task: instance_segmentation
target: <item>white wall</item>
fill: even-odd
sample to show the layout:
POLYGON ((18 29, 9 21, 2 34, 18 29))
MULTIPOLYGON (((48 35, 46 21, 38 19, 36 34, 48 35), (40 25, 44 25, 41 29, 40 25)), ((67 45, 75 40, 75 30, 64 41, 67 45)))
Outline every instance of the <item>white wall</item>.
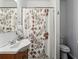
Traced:
POLYGON ((16 7, 17 5, 15 1, 13 0, 10 1, 6 0, 0 0, 0 7, 16 7))
POLYGON ((61 25, 60 23, 61 27, 61 35, 64 35, 66 39, 65 38, 65 43, 70 47, 71 51, 72 52, 70 52, 73 57, 78 59, 78 53, 77 40, 78 40, 77 35, 77 30, 78 32, 77 27, 78 26, 77 23, 78 25, 77 21, 78 23, 77 17, 78 19, 77 15, 78 11, 77 13, 77 0, 61 0, 61 25))
POLYGON ((78 11, 77 13, 77 0, 67 0, 67 44, 71 49, 71 53, 75 58, 79 57, 76 55, 78 55, 78 51, 77 42, 78 38, 77 33, 78 29, 77 31, 77 26, 78 22, 77 24, 78 20, 77 17, 78 19, 77 15, 78 11))
POLYGON ((68 1, 64 0, 60 0, 60 33, 61 31, 60 35, 66 37, 66 23, 67 25, 66 20, 66 2, 68 1))

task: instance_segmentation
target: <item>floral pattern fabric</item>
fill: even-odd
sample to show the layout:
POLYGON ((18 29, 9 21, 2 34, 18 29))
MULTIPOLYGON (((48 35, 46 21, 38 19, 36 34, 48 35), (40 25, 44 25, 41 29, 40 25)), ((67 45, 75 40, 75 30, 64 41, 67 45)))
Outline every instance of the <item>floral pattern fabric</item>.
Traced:
POLYGON ((16 29, 16 25, 15 27, 16 23, 16 17, 17 19, 16 14, 16 8, 0 8, 0 32, 4 32, 15 31, 16 29))
POLYGON ((48 22, 47 24, 48 19, 48 15, 49 9, 47 8, 24 8, 23 11, 23 22, 24 34, 25 38, 28 38, 31 42, 29 49, 29 54, 28 52, 29 56, 30 57, 34 58, 43 56, 44 52, 45 54, 45 49, 44 48, 46 47, 44 42, 47 41, 48 37, 48 32, 47 28, 48 22))

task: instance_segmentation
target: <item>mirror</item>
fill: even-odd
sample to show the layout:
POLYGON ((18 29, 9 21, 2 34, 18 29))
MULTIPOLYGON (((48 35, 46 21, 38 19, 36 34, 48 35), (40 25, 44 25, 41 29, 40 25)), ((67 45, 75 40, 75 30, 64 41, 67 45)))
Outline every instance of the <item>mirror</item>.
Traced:
POLYGON ((0 0, 0 32, 4 32, 2 33, 7 32, 15 32, 16 31, 20 36, 22 33, 22 21, 21 10, 21 6, 20 2, 22 1, 19 0, 0 0), (18 31, 20 32, 17 32, 18 31))
POLYGON ((10 0, 0 0, 0 32, 10 32, 14 31, 12 32, 16 31, 16 26, 17 14, 17 10, 16 6, 17 6, 15 2, 16 1, 10 0))

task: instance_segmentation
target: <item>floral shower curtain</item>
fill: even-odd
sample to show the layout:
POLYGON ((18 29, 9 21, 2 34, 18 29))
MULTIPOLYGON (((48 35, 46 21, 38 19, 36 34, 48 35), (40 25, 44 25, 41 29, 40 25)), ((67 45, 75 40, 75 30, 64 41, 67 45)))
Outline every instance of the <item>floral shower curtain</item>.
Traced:
POLYGON ((48 41, 48 15, 49 9, 47 8, 24 8, 23 11, 23 24, 24 34, 25 38, 28 38, 31 42, 29 49, 29 54, 28 52, 29 56, 30 57, 34 58, 39 57, 37 58, 44 56, 45 55, 46 57, 45 49, 47 46, 45 45, 49 43, 45 43, 45 41, 48 41))

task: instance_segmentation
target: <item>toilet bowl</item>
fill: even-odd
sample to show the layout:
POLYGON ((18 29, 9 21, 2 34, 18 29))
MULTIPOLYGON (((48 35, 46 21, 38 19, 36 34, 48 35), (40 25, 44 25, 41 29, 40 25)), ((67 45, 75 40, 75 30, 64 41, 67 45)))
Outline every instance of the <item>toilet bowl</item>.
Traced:
POLYGON ((70 48, 67 46, 63 44, 60 44, 60 49, 61 53, 60 51, 61 55, 61 59, 68 59, 67 53, 71 52, 70 51, 70 48))

